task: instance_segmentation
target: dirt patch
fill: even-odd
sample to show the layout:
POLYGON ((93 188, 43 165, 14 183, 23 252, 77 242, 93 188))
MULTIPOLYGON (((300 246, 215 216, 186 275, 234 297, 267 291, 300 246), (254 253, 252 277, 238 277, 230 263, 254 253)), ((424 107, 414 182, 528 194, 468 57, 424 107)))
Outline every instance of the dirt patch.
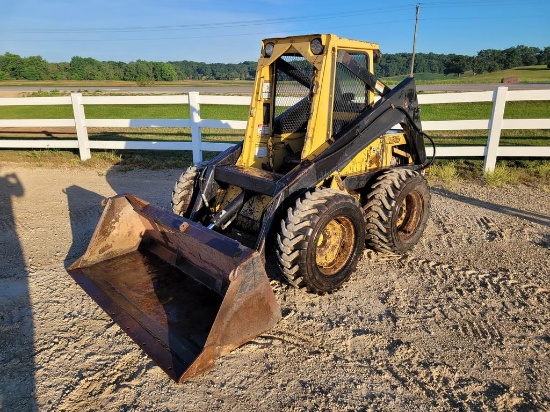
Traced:
POLYGON ((404 256, 386 256, 366 251, 355 275, 340 291, 326 296, 314 296, 279 283, 272 260, 268 262, 268 272, 283 312, 283 320, 272 330, 221 359, 214 370, 185 385, 174 384, 71 279, 64 268, 83 252, 101 213, 101 198, 128 191, 167 208, 171 190, 180 170, 119 172, 115 170, 45 169, 2 164, 0 176, 0 409, 8 411, 51 410, 388 410, 548 410, 550 406, 550 331, 549 327, 550 279, 550 193, 528 186, 492 188, 469 183, 450 189, 432 187, 432 211, 425 235, 413 251, 404 256))
POLYGON ((76 139, 76 132, 74 127, 48 128, 48 130, 44 130, 44 128, 37 128, 25 127, 23 128, 0 128, 0 138, 26 138, 24 137, 33 138, 65 138, 76 139))
POLYGON ((21 97, 23 93, 19 91, 5 90, 0 89, 0 98, 4 98, 21 97))

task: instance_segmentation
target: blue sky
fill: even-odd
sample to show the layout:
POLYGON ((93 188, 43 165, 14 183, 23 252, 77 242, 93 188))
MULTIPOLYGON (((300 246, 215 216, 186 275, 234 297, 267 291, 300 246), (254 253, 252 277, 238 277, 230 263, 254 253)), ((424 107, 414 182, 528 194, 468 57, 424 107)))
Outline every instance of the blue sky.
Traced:
POLYGON ((131 61, 139 59, 157 61, 188 60, 210 62, 236 62, 258 59, 261 38, 311 33, 333 33, 341 36, 380 44, 383 53, 409 52, 412 48, 416 4, 420 3, 420 16, 417 52, 452 53, 474 55, 481 49, 503 49, 519 45, 542 47, 550 46, 550 0, 428 0, 421 2, 402 0, 327 1, 323 0, 257 0, 253 1, 221 0, 18 0, 3 3, 0 19, 0 55, 9 52, 23 56, 40 55, 50 62, 69 61, 72 56, 92 57, 99 60, 131 61))

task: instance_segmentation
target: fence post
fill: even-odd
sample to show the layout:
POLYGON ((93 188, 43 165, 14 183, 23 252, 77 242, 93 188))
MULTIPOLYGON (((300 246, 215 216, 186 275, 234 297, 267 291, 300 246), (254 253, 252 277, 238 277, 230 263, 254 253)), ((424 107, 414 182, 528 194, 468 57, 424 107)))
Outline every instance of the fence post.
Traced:
POLYGON ((71 98, 75 123, 79 149, 80 159, 84 161, 90 159, 91 155, 88 142, 88 137, 87 128, 85 125, 85 115, 84 108, 82 104, 82 97, 81 93, 71 93, 71 98))
POLYGON ((493 172, 495 168, 502 126, 507 95, 508 87, 501 86, 495 89, 493 97, 493 104, 491 117, 489 121, 489 130, 485 156, 483 168, 485 172, 493 172))
POLYGON ((202 160, 201 139, 202 140, 200 124, 200 113, 199 92, 188 92, 189 101, 190 115, 191 124, 192 146, 193 163, 195 164, 200 163, 202 160))

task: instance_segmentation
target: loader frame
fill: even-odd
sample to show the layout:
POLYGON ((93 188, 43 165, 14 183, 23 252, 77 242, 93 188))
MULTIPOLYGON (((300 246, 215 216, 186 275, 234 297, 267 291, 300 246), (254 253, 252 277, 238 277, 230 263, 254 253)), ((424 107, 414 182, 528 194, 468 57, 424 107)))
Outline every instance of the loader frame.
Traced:
MULTIPOLYGON (((242 188, 244 192, 273 196, 263 214, 262 224, 256 242, 255 249, 263 255, 266 248, 266 240, 271 232, 274 220, 285 201, 301 192, 315 187, 335 173, 340 171, 363 150, 388 131, 388 125, 401 125, 409 139, 409 144, 414 163, 403 167, 414 169, 421 169, 426 161, 426 155, 422 138, 417 97, 414 79, 408 78, 392 89, 384 87, 380 98, 373 108, 361 114, 334 138, 334 142, 327 146, 320 148, 290 172, 282 176, 259 172, 255 175, 250 175, 250 169, 242 170, 234 167, 241 155, 243 148, 243 143, 237 145, 213 159, 203 171, 200 178, 202 196, 197 196, 190 217, 192 221, 201 208, 205 206, 205 199, 213 199, 220 188, 218 182, 222 176, 224 180, 242 188)), ((369 179, 377 173, 390 168, 385 167, 344 180, 346 189, 352 190, 362 188, 369 179)), ((235 210, 244 203, 246 197, 242 196, 236 203, 235 210)), ((224 213, 225 219, 230 219, 230 213, 224 213)), ((376 84, 380 80, 372 80, 376 84)))
POLYGON ((172 199, 173 214, 132 195, 118 195, 107 200, 105 209, 84 254, 66 269, 87 293, 175 380, 181 383, 213 368, 217 359, 276 325, 282 314, 265 269, 265 255, 276 238, 279 267, 289 283, 317 293, 333 292, 347 280, 355 268, 369 237, 374 239, 374 247, 406 251, 419 239, 426 221, 430 201, 426 182, 418 172, 427 165, 414 79, 409 77, 391 89, 374 76, 372 68, 379 51, 378 45, 326 35, 311 35, 263 40, 245 138, 204 165, 191 166, 176 183, 172 199), (253 249, 225 234, 225 230, 235 227, 257 235, 253 249), (180 196, 175 210, 174 193, 181 187, 180 196))

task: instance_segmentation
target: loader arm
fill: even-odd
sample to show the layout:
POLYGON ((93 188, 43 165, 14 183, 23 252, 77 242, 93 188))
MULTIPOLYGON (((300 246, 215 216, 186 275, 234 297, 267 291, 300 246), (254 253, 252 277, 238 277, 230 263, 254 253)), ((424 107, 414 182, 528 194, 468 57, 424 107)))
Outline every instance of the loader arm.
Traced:
POLYGON ((392 89, 391 89, 379 79, 370 72, 363 66, 358 63, 349 53, 341 49, 338 53, 337 61, 345 66, 352 73, 358 78, 362 80, 371 90, 375 92, 381 96, 388 94, 392 89))
POLYGON ((424 145, 418 139, 422 139, 418 109, 418 104, 414 78, 407 78, 394 88, 384 94, 372 109, 366 111, 360 115, 334 138, 334 142, 327 147, 322 147, 309 158, 304 160, 298 167, 284 176, 277 182, 273 198, 266 209, 255 249, 263 255, 265 251, 265 243, 270 231, 277 212, 285 200, 292 195, 299 192, 315 186, 333 173, 342 169, 361 151, 390 129, 393 125, 400 124, 409 131, 411 151, 418 169, 426 160, 424 145), (414 120, 416 128, 408 125, 410 118, 414 120))
POLYGON ((282 59, 280 57, 277 61, 277 65, 280 70, 289 76, 294 79, 307 88, 311 88, 311 79, 307 78, 302 71, 298 70, 293 66, 282 59))
MULTIPOLYGON (((414 78, 407 78, 391 90, 384 86, 380 100, 371 108, 364 111, 351 123, 334 136, 332 142, 328 142, 303 161, 294 169, 271 184, 274 188, 268 191, 272 198, 265 210, 255 248, 262 256, 265 251, 265 244, 277 213, 284 201, 294 194, 313 187, 327 178, 333 173, 341 170, 359 153, 396 124, 401 124, 409 137, 410 152, 418 169, 427 160, 422 139, 417 96, 414 78), (414 126, 409 124, 413 120, 414 126)), ((191 216, 193 221, 201 208, 214 197, 220 186, 215 178, 217 168, 235 164, 242 149, 241 143, 229 151, 218 155, 203 172, 201 188, 202 195, 196 199, 191 216)), ((230 219, 238 210, 230 211, 225 209, 215 216, 209 225, 210 229, 217 225, 220 216, 230 219)), ((370 84, 379 82, 373 75, 370 84)), ((256 189, 242 187, 248 191, 256 189)))

